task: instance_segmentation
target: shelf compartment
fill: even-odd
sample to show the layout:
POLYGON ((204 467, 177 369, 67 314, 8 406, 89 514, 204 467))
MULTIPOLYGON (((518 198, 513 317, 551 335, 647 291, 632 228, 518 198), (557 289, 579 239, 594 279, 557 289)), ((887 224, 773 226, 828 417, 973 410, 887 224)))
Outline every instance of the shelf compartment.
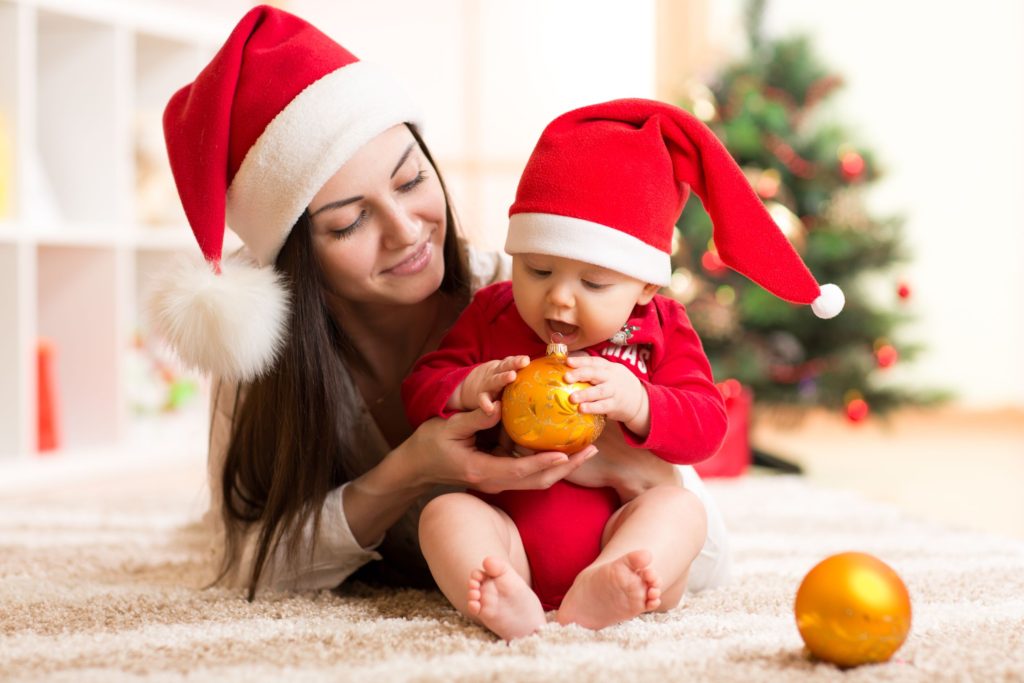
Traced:
POLYGON ((126 219, 129 157, 125 121, 130 54, 128 49, 129 37, 121 28, 40 10, 37 17, 36 72, 37 93, 36 98, 39 195, 36 199, 43 219, 66 223, 70 226, 108 222, 121 223, 126 219))
POLYGON ((26 20, 25 9, 17 5, 0 4, 0 222, 15 220, 19 210, 20 175, 18 167, 19 141, 24 119, 24 80, 21 68, 25 61, 24 56, 27 30, 23 27, 26 20))
POLYGON ((123 431, 124 409, 122 398, 121 361, 126 336, 123 331, 124 253, 119 249, 39 245, 37 249, 38 335, 53 342, 56 359, 56 390, 61 448, 74 449, 116 442, 123 431))
POLYGON ((0 462, 34 450, 36 443, 34 424, 36 420, 35 402, 27 399, 35 396, 35 340, 30 333, 34 326, 35 289, 32 274, 34 270, 34 255, 32 247, 24 244, 7 243, 0 245, 0 346, 0 462))

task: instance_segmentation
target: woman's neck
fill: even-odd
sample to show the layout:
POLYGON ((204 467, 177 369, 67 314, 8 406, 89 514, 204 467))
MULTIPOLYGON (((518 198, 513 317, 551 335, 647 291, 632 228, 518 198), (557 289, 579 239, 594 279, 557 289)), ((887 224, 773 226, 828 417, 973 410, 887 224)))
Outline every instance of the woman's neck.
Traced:
POLYGON ((431 342, 437 336, 445 307, 446 295, 438 290, 425 300, 413 305, 383 306, 379 304, 360 305, 342 301, 331 302, 332 313, 358 354, 365 362, 367 367, 360 369, 369 379, 387 384, 400 382, 419 356, 432 348, 431 342))

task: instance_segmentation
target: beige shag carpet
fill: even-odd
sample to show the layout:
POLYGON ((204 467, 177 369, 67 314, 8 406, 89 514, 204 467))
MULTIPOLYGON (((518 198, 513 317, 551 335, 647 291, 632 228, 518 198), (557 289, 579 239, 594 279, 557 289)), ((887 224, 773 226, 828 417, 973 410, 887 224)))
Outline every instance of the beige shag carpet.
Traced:
POLYGON ((555 625, 509 646, 455 614, 440 595, 409 590, 393 593, 357 588, 340 595, 331 592, 268 596, 250 605, 239 592, 201 589, 208 562, 199 528, 187 524, 198 512, 202 463, 178 464, 127 476, 72 480, 43 489, 0 490, 0 680, 111 681, 144 680, 289 681, 664 681, 1024 681, 1024 543, 926 524, 850 494, 815 489, 797 477, 756 477, 711 483, 733 533, 736 557, 731 585, 688 598, 685 605, 669 614, 646 616, 598 633, 555 625), (792 614, 793 597, 803 575, 823 556, 852 549, 873 553, 890 563, 907 582, 915 610, 911 638, 890 663, 844 671, 805 658, 792 614))

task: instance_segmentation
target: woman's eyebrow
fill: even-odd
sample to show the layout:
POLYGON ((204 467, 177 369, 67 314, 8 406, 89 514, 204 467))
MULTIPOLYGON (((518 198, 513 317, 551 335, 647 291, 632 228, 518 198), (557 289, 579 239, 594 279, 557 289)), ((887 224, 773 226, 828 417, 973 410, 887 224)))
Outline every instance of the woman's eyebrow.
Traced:
POLYGON ((310 214, 310 219, 311 219, 325 211, 336 209, 364 199, 362 195, 332 202, 331 202, 318 209, 314 212, 310 214))
POLYGON ((407 147, 401 156, 398 162, 391 173, 390 178, 393 178, 398 171, 408 158, 412 150, 417 143, 413 142, 407 147))
MULTIPOLYGON (((331 202, 318 209, 314 212, 310 214, 310 219, 325 211, 340 208, 344 206, 364 199, 364 196, 356 196, 347 199, 331 202)), ((405 149, 389 177, 393 178, 398 171, 407 160, 416 143, 414 141, 405 149)))

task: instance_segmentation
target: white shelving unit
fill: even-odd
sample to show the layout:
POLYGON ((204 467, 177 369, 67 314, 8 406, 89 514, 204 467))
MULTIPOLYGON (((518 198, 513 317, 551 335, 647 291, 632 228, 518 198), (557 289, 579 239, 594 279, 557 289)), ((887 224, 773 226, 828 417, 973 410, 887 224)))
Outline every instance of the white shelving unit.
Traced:
POLYGON ((120 452, 143 445, 150 452, 186 448, 202 429, 201 406, 192 427, 183 426, 182 415, 138 417, 131 408, 128 363, 137 334, 147 335, 140 308, 149 277, 183 252, 198 253, 177 200, 162 143, 161 110, 175 90, 192 80, 229 33, 234 17, 211 15, 165 2, 112 0, 0 0, 0 464, 37 456, 37 349, 40 338, 52 341, 56 355, 55 377, 61 458, 88 453, 120 452))

